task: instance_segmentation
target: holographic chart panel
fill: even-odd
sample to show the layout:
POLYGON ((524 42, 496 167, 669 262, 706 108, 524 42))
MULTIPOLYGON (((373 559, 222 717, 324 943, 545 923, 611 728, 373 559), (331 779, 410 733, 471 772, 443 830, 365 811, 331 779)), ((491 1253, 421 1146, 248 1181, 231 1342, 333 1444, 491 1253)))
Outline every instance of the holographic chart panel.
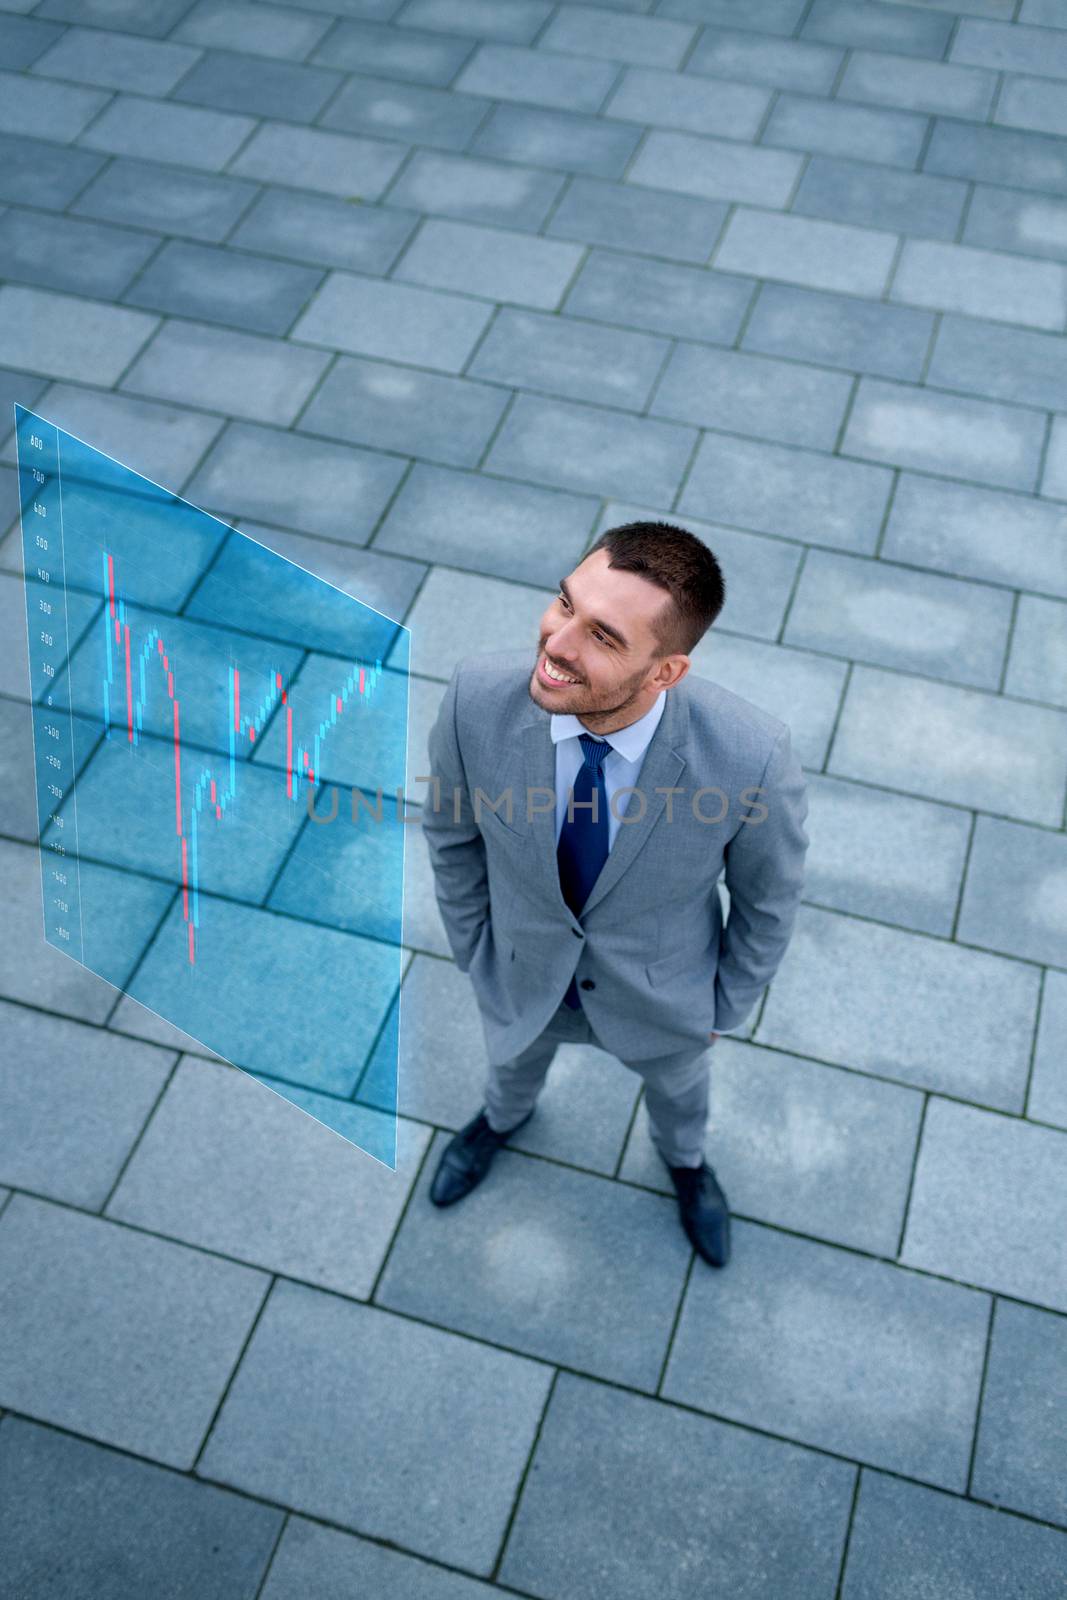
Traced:
POLYGON ((16 404, 45 940, 392 1168, 396 1162, 396 1102, 405 844, 413 819, 404 812, 410 638, 407 629, 16 404))

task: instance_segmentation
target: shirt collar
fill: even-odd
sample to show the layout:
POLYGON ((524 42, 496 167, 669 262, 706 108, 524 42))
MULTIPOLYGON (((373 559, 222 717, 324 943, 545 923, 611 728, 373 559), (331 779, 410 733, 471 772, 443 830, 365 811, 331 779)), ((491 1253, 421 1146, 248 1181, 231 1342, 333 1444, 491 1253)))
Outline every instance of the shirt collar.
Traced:
MULTIPOLYGON (((626 761, 633 762, 639 760, 650 743, 665 708, 667 691, 662 689, 653 704, 643 716, 632 724, 602 736, 626 761)), ((589 731, 575 714, 550 713, 550 733, 554 744, 558 744, 562 739, 578 736, 589 731)))

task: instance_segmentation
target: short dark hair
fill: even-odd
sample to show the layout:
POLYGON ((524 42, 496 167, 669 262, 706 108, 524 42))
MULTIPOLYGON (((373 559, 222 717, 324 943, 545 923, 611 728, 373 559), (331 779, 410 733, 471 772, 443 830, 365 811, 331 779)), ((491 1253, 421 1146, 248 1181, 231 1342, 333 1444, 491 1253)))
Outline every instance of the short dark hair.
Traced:
POLYGON ((634 572, 669 592, 671 600, 653 626, 659 646, 658 656, 691 652, 721 612, 726 596, 725 578, 716 557, 703 541, 686 529, 663 522, 637 521, 604 530, 583 556, 583 560, 601 547, 610 554, 609 567, 634 572))

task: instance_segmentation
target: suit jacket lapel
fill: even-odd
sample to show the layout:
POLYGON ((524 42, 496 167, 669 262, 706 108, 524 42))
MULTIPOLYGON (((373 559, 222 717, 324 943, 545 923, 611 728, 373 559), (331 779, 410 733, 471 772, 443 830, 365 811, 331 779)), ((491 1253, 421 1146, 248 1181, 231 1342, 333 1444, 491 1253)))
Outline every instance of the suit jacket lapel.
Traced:
MULTIPOLYGON (((668 691, 665 709, 645 754, 635 785, 641 793, 631 793, 615 805, 620 818, 614 844, 580 915, 593 909, 629 869, 665 808, 667 797, 661 790, 679 785, 687 761, 681 751, 688 734, 689 712, 685 680, 668 691), (646 804, 642 818, 642 795, 646 804)), ((559 885, 554 798, 555 792, 555 747, 550 734, 550 713, 530 701, 530 715, 518 726, 521 733, 522 788, 513 798, 520 827, 527 828, 532 842, 534 872, 566 914, 570 914, 559 885), (527 795, 535 806, 545 805, 526 823, 527 795)))

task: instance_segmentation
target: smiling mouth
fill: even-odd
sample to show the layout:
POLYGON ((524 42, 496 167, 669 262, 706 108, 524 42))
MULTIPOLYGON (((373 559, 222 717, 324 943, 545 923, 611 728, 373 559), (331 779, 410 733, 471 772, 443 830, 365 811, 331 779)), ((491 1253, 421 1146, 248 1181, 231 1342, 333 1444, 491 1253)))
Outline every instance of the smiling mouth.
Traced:
POLYGON ((551 675, 557 670, 553 664, 549 663, 543 652, 539 666, 539 675, 542 680, 557 686, 578 686, 580 681, 568 676, 555 677, 551 675))

